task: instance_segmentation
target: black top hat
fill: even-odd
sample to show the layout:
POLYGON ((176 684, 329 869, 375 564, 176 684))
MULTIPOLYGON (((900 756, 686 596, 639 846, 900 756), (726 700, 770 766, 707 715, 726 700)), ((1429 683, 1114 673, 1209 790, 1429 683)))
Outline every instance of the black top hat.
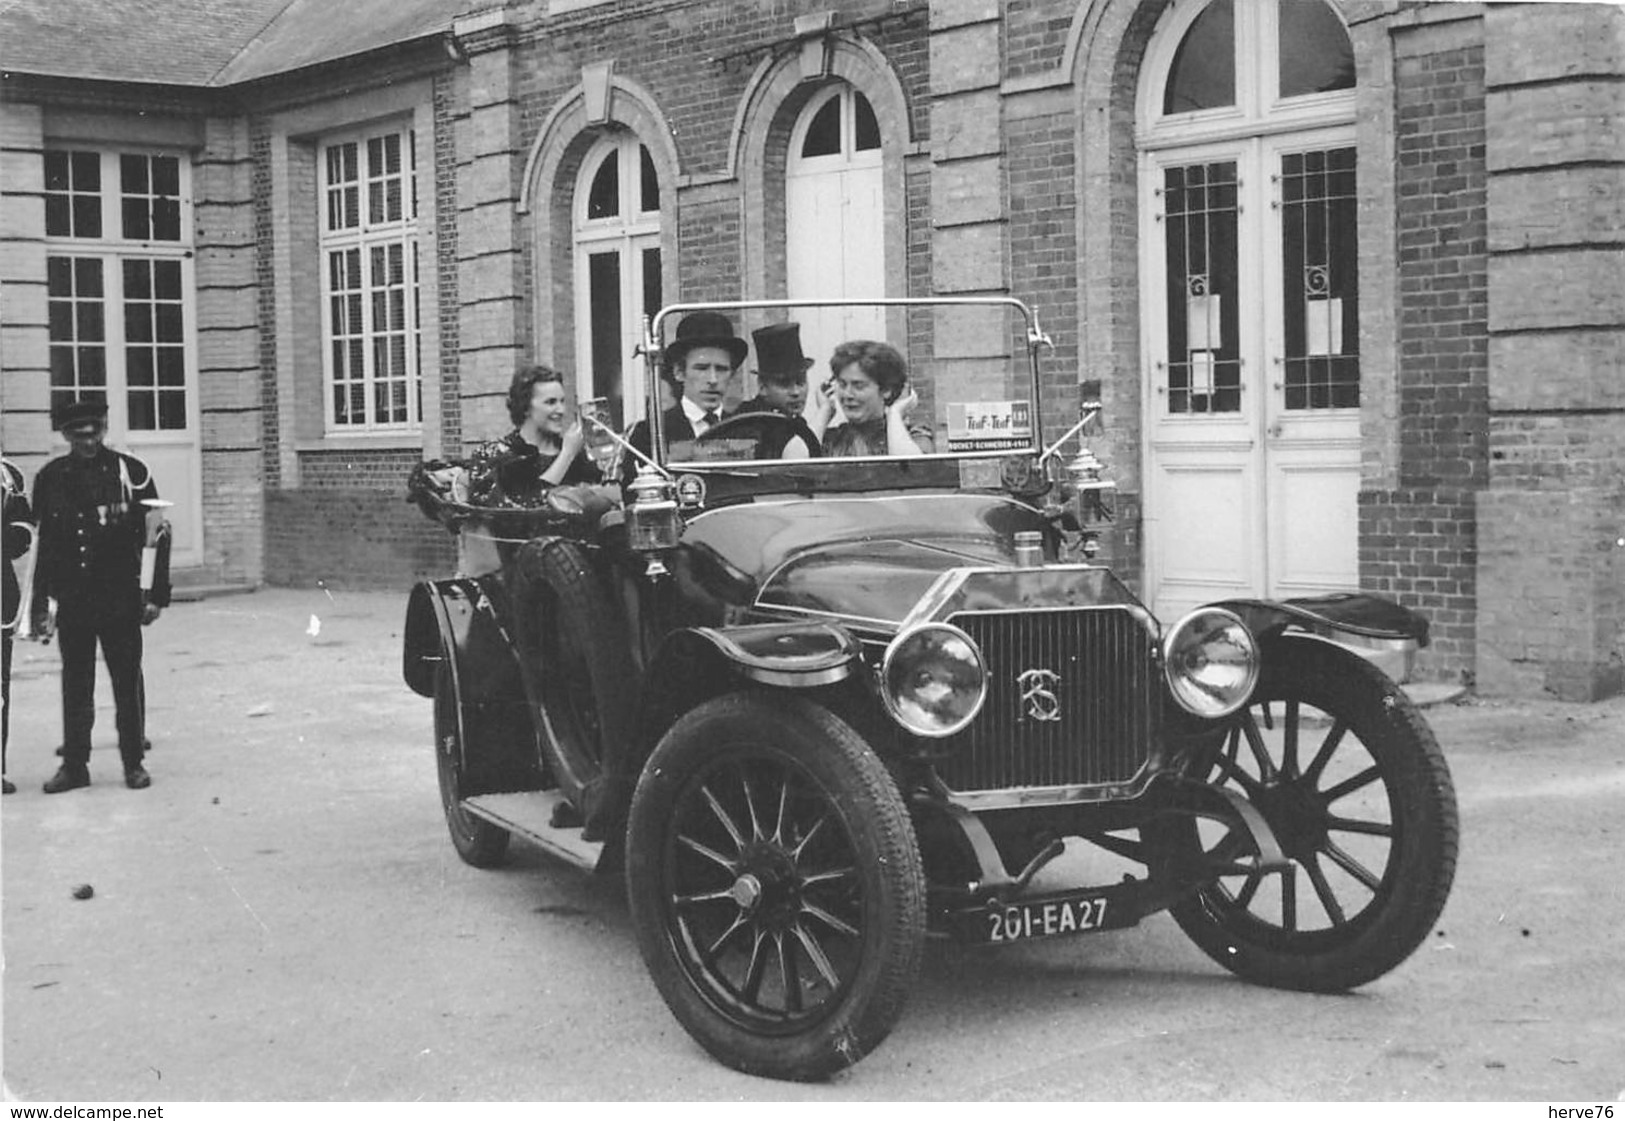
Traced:
POLYGON ((750 345, 735 333, 732 323, 722 313, 711 311, 698 311, 687 314, 677 327, 674 340, 665 347, 665 360, 673 369, 681 364, 689 351, 697 347, 707 346, 724 349, 729 353, 732 366, 737 367, 744 361, 750 345))
POLYGON ((109 407, 104 400, 82 398, 53 403, 51 414, 53 428, 60 432, 93 424, 105 423, 109 407))
POLYGON ((799 333, 799 323, 792 321, 765 326, 752 332, 757 356, 759 375, 772 381, 799 381, 807 371, 815 362, 803 354, 799 333))

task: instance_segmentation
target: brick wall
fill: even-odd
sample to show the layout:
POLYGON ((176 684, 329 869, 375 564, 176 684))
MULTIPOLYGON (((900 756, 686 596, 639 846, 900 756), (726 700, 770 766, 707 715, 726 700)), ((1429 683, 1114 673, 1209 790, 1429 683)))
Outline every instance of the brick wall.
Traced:
POLYGON ((258 584, 263 575, 262 393, 259 362, 257 236, 252 187, 253 163, 248 127, 240 118, 211 118, 205 125, 205 146, 193 159, 199 399, 202 425, 202 511, 205 578, 258 584))
POLYGON ((455 538, 403 500, 404 487, 389 492, 307 488, 266 492, 266 580, 279 586, 344 588, 361 590, 406 589, 419 579, 443 577, 456 569, 455 538))
POLYGON ((1361 586, 1389 594, 1429 616, 1434 641, 1417 666, 1420 677, 1473 683, 1478 605, 1478 554, 1474 493, 1488 485, 1488 265, 1485 216, 1485 97, 1482 25, 1475 19, 1395 30, 1394 78, 1397 132, 1394 138, 1398 250, 1398 488, 1362 492, 1359 509, 1361 586))
POLYGON ((1488 160, 1490 486, 1479 494, 1481 612, 1477 652, 1480 683, 1486 690, 1587 700, 1625 691, 1625 413, 1625 152, 1618 127, 1625 114, 1625 11, 1615 6, 1571 4, 1538 9, 1495 5, 1485 9, 1488 160))

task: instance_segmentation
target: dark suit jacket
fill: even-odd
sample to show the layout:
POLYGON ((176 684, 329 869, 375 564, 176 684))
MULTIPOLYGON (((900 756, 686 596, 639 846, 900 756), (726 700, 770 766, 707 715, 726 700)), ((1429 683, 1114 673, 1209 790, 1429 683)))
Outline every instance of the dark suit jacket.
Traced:
MULTIPOLYGON (((695 433, 682 406, 680 402, 662 413, 664 434, 668 449, 673 442, 694 440, 695 433)), ((637 422, 628 438, 628 442, 640 452, 651 455, 651 439, 648 421, 637 422)), ((628 486, 633 480, 642 462, 632 455, 622 455, 622 486, 628 486)))

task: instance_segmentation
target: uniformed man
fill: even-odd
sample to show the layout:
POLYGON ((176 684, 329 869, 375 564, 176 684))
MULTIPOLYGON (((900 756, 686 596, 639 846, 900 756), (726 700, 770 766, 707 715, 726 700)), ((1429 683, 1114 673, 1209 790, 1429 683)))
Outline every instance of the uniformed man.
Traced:
POLYGON ((60 636, 62 663, 63 741, 61 767, 43 788, 49 795, 89 785, 88 763, 95 712, 96 647, 99 641, 113 687, 119 745, 127 787, 142 790, 152 783, 143 763, 145 745, 141 626, 154 621, 169 601, 167 549, 156 548, 149 513, 158 496, 149 471, 140 460, 104 447, 107 407, 103 402, 80 400, 54 406, 52 422, 70 444, 69 453, 48 463, 37 475, 33 499, 39 534, 32 607, 35 632, 45 639, 54 631, 60 636))

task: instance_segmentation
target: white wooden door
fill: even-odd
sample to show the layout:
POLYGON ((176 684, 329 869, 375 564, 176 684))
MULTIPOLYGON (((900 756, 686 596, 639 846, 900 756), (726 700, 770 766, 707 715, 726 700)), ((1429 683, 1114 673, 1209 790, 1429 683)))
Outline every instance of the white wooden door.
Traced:
POLYGON ((1353 148, 1333 135, 1302 134, 1158 151, 1145 156, 1145 286, 1148 425, 1145 517, 1149 592, 1153 610, 1167 621, 1205 602, 1233 596, 1289 596, 1356 588, 1358 584, 1356 506, 1360 466, 1353 148))
MULTIPOLYGON (((885 278, 881 148, 872 108, 862 94, 846 86, 836 86, 812 99, 792 133, 786 176, 787 298, 884 298, 885 278)), ((838 343, 855 338, 886 339, 885 315, 874 309, 809 309, 797 313, 804 352, 816 361, 811 377, 828 377, 827 360, 838 343)))

